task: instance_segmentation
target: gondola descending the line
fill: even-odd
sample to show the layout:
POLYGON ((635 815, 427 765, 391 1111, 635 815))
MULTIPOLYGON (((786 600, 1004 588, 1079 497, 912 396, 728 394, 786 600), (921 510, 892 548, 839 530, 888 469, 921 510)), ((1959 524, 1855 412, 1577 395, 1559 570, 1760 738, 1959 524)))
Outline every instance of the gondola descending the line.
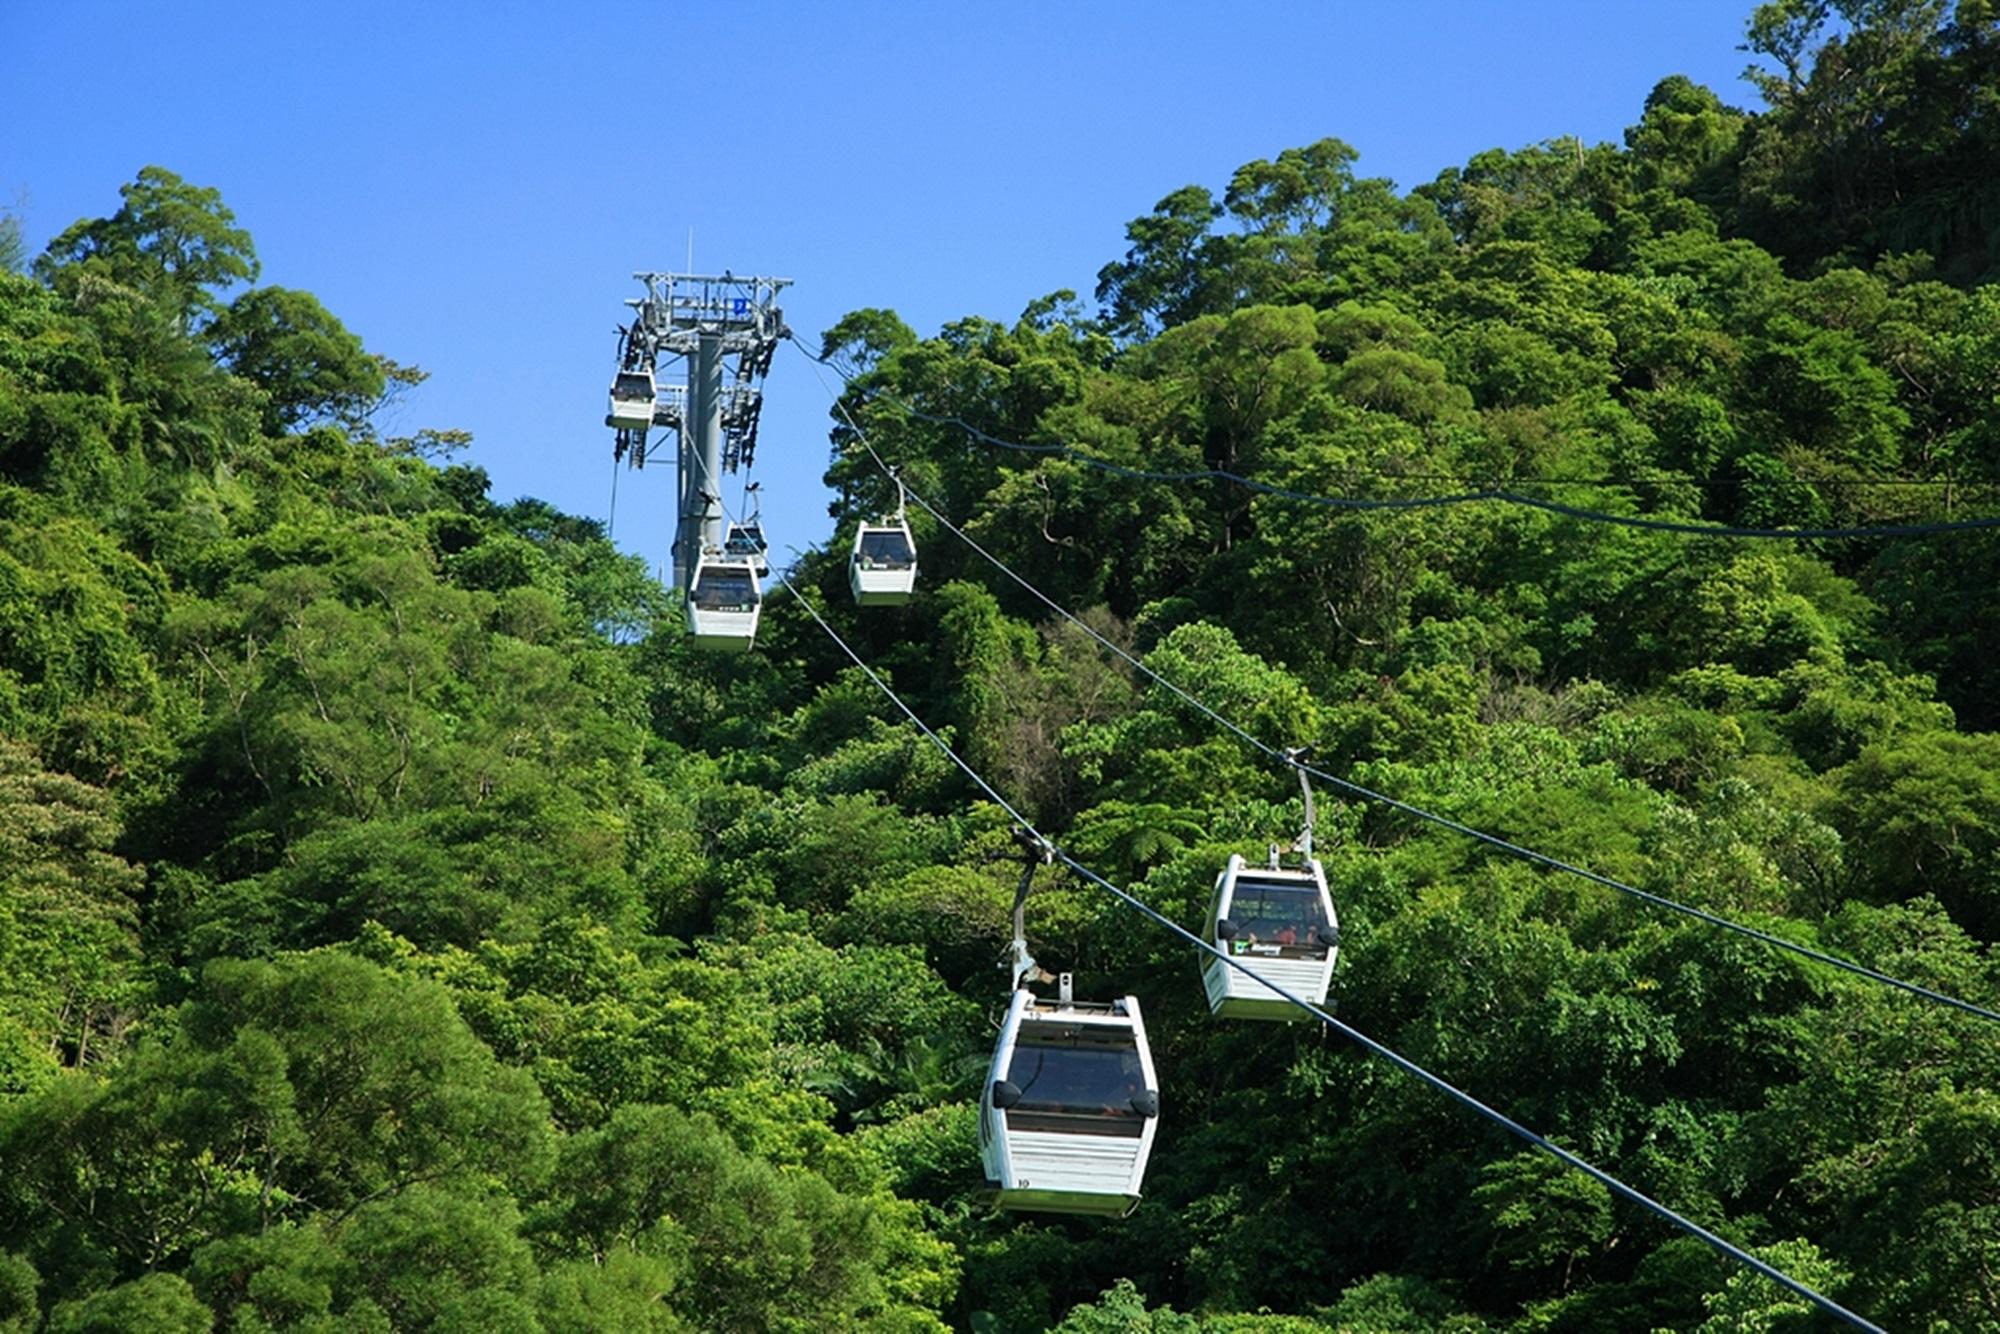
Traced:
POLYGON ((1141 1013, 1135 996, 1099 1003, 1071 1001, 1065 974, 1062 999, 1047 1001, 1022 988, 1014 992, 996 1046, 981 1104, 979 1138, 985 1174, 1001 1209, 1123 1217, 1136 1206, 1158 1125, 1159 1091, 1141 1013))

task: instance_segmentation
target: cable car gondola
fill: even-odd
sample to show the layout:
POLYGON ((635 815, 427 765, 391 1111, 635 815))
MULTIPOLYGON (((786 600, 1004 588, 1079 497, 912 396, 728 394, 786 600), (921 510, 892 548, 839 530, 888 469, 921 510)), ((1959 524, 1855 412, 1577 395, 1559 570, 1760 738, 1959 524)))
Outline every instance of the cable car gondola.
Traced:
POLYGON ((748 510, 747 517, 740 521, 731 521, 728 525, 723 544, 724 554, 747 559, 758 578, 768 577, 770 568, 767 550, 768 546, 761 519, 761 483, 750 482, 744 488, 744 504, 748 510))
POLYGON ((1326 999, 1338 952, 1338 925, 1320 861, 1309 857, 1302 868, 1252 867, 1239 855, 1232 855, 1216 883, 1204 938, 1248 969, 1250 975, 1211 955, 1205 960, 1204 979, 1212 1013, 1224 1018, 1295 1020, 1307 1013, 1258 980, 1266 979, 1317 1005, 1326 999))
POLYGON ((1297 843, 1303 861, 1298 869, 1281 868, 1275 844, 1265 867, 1252 867, 1239 855, 1232 855, 1217 879, 1203 938, 1242 966, 1242 970, 1212 955, 1205 956, 1204 981, 1212 1012, 1219 1017, 1288 1021, 1305 1017, 1305 1012, 1262 980, 1268 981, 1317 1006, 1325 1003, 1338 952, 1339 927, 1321 863, 1313 856, 1314 801, 1305 766, 1299 762, 1304 750, 1291 750, 1285 756, 1297 769, 1303 793, 1305 824, 1297 843))
POLYGON ((746 559, 759 579, 768 575, 770 569, 767 551, 767 543, 760 521, 754 518, 745 522, 729 524, 722 549, 726 555, 746 559))
POLYGON ((696 647, 727 651, 748 651, 754 640, 761 604, 761 592, 753 559, 724 554, 711 548, 698 562, 687 594, 687 628, 696 647))
POLYGON ((1053 979, 1030 958, 1025 941, 1024 909, 1035 868, 1049 860, 1053 849, 1036 834, 1023 837, 1025 860, 1013 910, 1012 992, 982 1095, 978 1132, 983 1168, 998 1208, 1121 1217, 1135 1208, 1157 1128, 1159 1093, 1141 1012, 1134 996, 1102 1003, 1074 1002, 1070 974, 1053 979), (1039 999, 1024 982, 1059 980, 1058 1000, 1039 999))
POLYGON ((859 524, 850 556, 850 585, 856 604, 863 607, 904 605, 914 594, 917 571, 916 547, 907 520, 899 481, 899 505, 894 517, 859 524))
POLYGON ((1142 1018, 1135 996, 1099 1004, 1069 1000, 1066 974, 1063 1000, 1045 1001, 1023 988, 1015 991, 997 1042, 981 1106, 979 1137, 983 1167, 999 1208, 1122 1217, 1135 1207, 1158 1125, 1159 1094, 1142 1018))
POLYGON ((610 394, 610 403, 606 424, 618 429, 648 430, 654 422, 656 388, 652 370, 622 370, 617 373, 610 394))

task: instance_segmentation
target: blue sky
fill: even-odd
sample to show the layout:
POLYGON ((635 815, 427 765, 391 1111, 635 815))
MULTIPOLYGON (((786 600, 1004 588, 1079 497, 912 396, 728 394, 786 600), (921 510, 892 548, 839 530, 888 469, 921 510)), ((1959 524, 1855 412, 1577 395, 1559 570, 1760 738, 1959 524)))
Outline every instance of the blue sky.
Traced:
MULTIPOLYGON (((1740 35, 1753 0, 1352 1, 1347 3, 947 3, 469 4, 125 3, 0 0, 0 202, 15 201, 35 250, 74 219, 116 211, 118 187, 151 163, 218 190, 256 242, 265 283, 311 290, 373 349, 432 373, 389 428, 464 427, 499 500, 535 494, 571 512, 605 518, 613 475, 603 405, 633 270, 685 268, 692 228, 696 269, 789 276, 786 317, 807 343, 851 308, 892 307, 923 334, 965 314, 1012 320, 1031 299, 1066 286, 1089 298, 1098 268, 1125 252, 1124 225, 1187 182, 1221 190, 1237 165, 1334 134, 1360 150, 1358 170, 1410 188, 1482 150, 1569 136, 1616 142, 1660 77, 1680 72, 1751 108, 1740 35)), ((806 362, 786 349, 769 377, 757 465, 773 542, 802 546, 826 538, 827 396, 806 362)), ((620 477, 615 538, 657 565, 670 543, 671 468, 620 477)))

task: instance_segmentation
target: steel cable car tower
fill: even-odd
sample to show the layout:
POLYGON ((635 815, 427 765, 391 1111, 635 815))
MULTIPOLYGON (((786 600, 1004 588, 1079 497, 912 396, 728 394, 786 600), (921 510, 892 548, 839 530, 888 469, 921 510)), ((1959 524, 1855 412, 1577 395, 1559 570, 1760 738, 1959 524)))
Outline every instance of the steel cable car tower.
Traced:
POLYGON ((721 276, 643 272, 633 274, 646 287, 645 296, 626 300, 635 316, 620 332, 619 357, 606 424, 615 429, 614 458, 643 469, 650 456, 649 430, 656 426, 674 430, 678 445, 678 503, 673 555, 675 589, 688 594, 705 555, 722 556, 728 543, 722 499, 722 476, 750 466, 753 459, 762 399, 761 385, 779 341, 789 334, 776 298, 791 279, 738 276, 725 271, 721 276), (677 357, 684 360, 683 384, 658 385, 660 369, 677 357))

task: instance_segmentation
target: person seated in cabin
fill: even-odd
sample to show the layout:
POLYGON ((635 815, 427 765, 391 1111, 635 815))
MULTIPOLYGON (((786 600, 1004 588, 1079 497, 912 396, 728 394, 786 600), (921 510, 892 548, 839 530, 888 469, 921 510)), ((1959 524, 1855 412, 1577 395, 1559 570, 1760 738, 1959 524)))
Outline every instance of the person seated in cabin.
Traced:
POLYGON ((1126 1116, 1134 1113, 1134 1100, 1145 1088, 1143 1073, 1138 1067, 1135 1055, 1123 1058, 1120 1083, 1100 1107, 1099 1116, 1126 1116))
POLYGON ((1282 946, 1291 946, 1297 943, 1297 930, 1292 924, 1286 923, 1278 928, 1273 937, 1276 943, 1282 946))

